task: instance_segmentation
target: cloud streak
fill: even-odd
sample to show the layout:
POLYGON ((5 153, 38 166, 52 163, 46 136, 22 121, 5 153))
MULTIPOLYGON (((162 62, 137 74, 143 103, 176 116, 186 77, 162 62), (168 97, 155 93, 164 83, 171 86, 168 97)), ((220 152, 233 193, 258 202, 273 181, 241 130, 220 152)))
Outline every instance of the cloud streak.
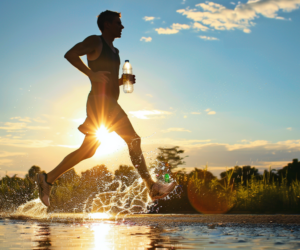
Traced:
POLYGON ((215 115, 216 113, 216 111, 212 111, 212 110, 208 108, 208 109, 205 110, 205 112, 209 115, 215 115))
POLYGON ((146 16, 142 18, 146 21, 153 21, 154 19, 158 19, 152 16, 146 16))
POLYGON ((168 111, 156 110, 141 110, 137 111, 129 111, 130 114, 139 119, 154 119, 165 118, 165 115, 169 115, 172 114, 172 113, 168 111))
POLYGON ((0 136, 0 145, 3 146, 24 147, 22 148, 39 148, 51 146, 52 141, 50 140, 25 140, 6 138, 1 138, 0 136))
POLYGON ((190 130, 182 128, 169 128, 165 130, 162 130, 163 133, 174 132, 192 132, 190 130))
POLYGON ((150 37, 141 37, 140 41, 149 42, 153 41, 152 40, 152 38, 150 37))
POLYGON ((171 28, 158 28, 154 30, 157 31, 158 34, 166 34, 168 35, 173 34, 177 34, 180 30, 185 29, 190 29, 190 26, 186 24, 173 23, 171 26, 171 28))
POLYGON ((14 152, 0 151, 0 165, 6 165, 4 166, 12 165, 13 160, 8 158, 9 159, 4 159, 7 157, 11 157, 23 155, 26 155, 26 153, 22 152, 14 152))
POLYGON ((201 39, 206 40, 212 41, 215 40, 220 40, 218 38, 205 36, 199 36, 201 39))
POLYGON ((49 129, 49 127, 41 126, 28 126, 27 123, 15 123, 7 122, 3 124, 5 125, 4 126, 0 126, 0 129, 5 130, 7 130, 7 132, 11 132, 29 130, 40 130, 49 129))

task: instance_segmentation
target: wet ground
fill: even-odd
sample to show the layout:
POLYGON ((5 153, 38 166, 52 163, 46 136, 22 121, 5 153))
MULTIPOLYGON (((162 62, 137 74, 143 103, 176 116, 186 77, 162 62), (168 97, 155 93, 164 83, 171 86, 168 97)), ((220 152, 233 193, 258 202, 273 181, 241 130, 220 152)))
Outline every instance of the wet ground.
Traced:
POLYGON ((300 249, 300 215, 172 215, 134 215, 123 217, 101 219, 101 213, 97 216, 78 214, 50 214, 46 217, 34 218, 28 218, 2 214, 0 218, 0 249, 7 249, 237 249, 300 249))

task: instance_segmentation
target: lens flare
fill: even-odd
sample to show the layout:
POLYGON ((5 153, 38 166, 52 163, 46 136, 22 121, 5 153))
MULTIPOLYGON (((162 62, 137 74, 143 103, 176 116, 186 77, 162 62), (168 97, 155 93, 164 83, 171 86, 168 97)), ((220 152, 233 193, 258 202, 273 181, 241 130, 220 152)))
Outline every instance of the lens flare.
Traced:
POLYGON ((97 130, 96 135, 97 138, 101 143, 99 147, 96 152, 96 156, 103 156, 114 153, 119 150, 126 146, 126 144, 121 137, 114 132, 109 133, 107 129, 104 125, 101 125, 99 129, 97 130))
POLYGON ((100 141, 106 140, 109 136, 109 132, 108 131, 104 125, 100 125, 102 126, 97 130, 96 135, 97 139, 100 141))

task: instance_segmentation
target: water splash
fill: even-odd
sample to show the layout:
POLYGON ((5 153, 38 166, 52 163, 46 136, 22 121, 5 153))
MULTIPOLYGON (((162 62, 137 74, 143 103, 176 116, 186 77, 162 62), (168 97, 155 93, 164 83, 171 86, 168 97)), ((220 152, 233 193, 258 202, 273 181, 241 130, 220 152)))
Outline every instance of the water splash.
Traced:
POLYGON ((147 212, 147 206, 152 202, 148 195, 148 190, 140 178, 133 182, 130 186, 125 186, 125 188, 122 192, 122 184, 119 180, 119 186, 118 190, 114 191, 97 194, 92 203, 92 212, 108 213, 113 215, 117 217, 122 214, 144 213, 147 212))
MULTIPOLYGON (((124 218, 128 215, 140 213, 147 213, 152 211, 155 204, 151 200, 149 196, 149 191, 140 177, 136 179, 128 185, 128 177, 122 176, 125 178, 123 182, 120 180, 116 180, 106 183, 98 183, 102 186, 95 192, 88 192, 88 195, 76 205, 74 205, 74 213, 58 213, 53 210, 53 213, 47 213, 48 208, 43 205, 39 199, 29 201, 19 207, 16 212, 10 213, 10 217, 40 219, 45 220, 58 221, 73 220, 75 217, 77 221, 112 219, 124 218), (79 209, 80 213, 75 213, 75 209, 79 209)), ((154 181, 157 181, 155 170, 158 166, 158 162, 156 161, 149 170, 151 176, 154 181)), ((156 152, 152 151, 150 152, 146 152, 146 155, 152 156, 156 152)), ((76 189, 74 189, 75 198, 76 201, 76 189)), ((159 207, 155 207, 157 213, 158 211, 159 207)), ((163 199, 170 199, 167 197, 163 199)))
POLYGON ((47 213, 47 207, 43 205, 39 198, 27 202, 24 204, 18 207, 18 208, 15 212, 11 214, 11 217, 17 217, 36 218, 47 218, 48 214, 47 213))

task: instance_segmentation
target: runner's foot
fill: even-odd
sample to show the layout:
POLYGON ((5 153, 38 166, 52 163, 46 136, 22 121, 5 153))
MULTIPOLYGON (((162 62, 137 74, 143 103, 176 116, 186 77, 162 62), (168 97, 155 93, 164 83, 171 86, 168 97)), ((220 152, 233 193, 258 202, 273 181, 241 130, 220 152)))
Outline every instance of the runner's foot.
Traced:
POLYGON ((168 184, 154 183, 151 188, 149 194, 152 201, 166 197, 169 193, 173 191, 176 186, 176 183, 175 182, 168 184))
POLYGON ((44 173, 39 173, 36 175, 36 179, 39 190, 39 197, 43 204, 48 207, 50 206, 50 201, 49 199, 52 186, 52 185, 46 182, 46 174, 44 173))

